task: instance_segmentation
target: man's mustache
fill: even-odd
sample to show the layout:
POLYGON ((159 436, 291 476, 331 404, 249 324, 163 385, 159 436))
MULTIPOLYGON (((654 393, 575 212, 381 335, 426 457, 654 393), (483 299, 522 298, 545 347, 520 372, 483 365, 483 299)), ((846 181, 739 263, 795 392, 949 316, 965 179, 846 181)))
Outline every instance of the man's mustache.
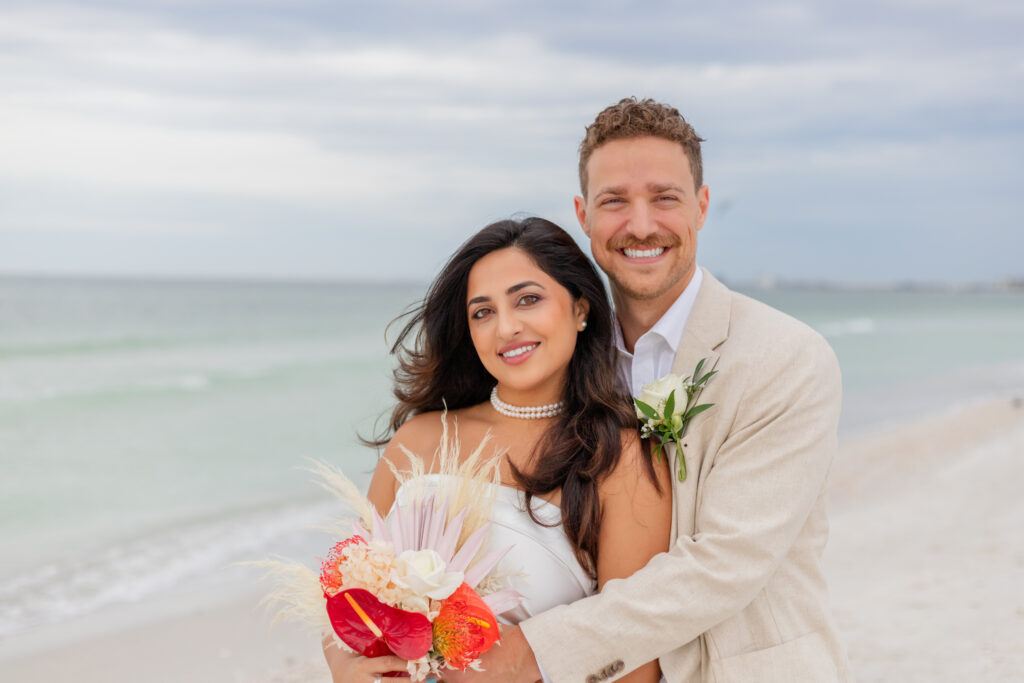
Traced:
POLYGON ((677 247, 680 243, 678 236, 670 234, 664 235, 655 235, 642 240, 634 239, 621 239, 610 242, 609 247, 614 250, 619 250, 627 248, 632 249, 648 249, 677 247))

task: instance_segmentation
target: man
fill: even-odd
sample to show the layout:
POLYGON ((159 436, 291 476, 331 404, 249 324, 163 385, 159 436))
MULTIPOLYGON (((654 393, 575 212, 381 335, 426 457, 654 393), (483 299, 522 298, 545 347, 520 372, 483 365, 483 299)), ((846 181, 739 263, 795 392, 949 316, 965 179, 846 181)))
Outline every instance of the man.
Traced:
MULTIPOLYGON (((699 681, 822 682, 852 680, 831 616, 820 560, 828 532, 823 498, 825 481, 835 449, 841 389, 837 362, 827 343, 808 327, 764 305, 729 290, 695 264, 697 237, 707 214, 710 193, 703 183, 699 137, 676 109, 648 100, 625 99, 598 114, 580 147, 581 196, 575 199, 576 213, 598 265, 608 274, 621 330, 621 366, 633 390, 670 372, 690 376, 700 360, 717 369, 699 399, 715 405, 693 419, 682 439, 687 477, 674 480, 671 548, 628 579, 609 581, 599 595, 553 609, 503 631, 503 645, 484 655, 485 674, 458 674, 445 680, 530 682, 545 674, 556 683, 591 683, 614 680, 656 658, 668 683, 699 681)), ((674 475, 679 473, 674 446, 668 447, 674 475)))

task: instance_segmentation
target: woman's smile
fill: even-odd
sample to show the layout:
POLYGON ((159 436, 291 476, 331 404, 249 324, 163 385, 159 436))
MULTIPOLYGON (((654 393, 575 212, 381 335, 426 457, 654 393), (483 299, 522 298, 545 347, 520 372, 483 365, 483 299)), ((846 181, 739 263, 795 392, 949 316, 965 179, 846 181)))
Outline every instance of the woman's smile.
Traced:
POLYGON ((524 362, 532 355, 534 350, 540 345, 540 342, 522 342, 504 346, 498 355, 507 363, 514 365, 520 364, 524 362))

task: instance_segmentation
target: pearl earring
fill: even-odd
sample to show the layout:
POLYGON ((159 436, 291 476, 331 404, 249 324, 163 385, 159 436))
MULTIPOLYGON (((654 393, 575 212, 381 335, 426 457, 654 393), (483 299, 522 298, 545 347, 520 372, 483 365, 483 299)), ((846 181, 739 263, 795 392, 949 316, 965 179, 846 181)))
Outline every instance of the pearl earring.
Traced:
POLYGON ((588 324, 586 320, 583 320, 581 324, 581 331, 585 330, 588 324))

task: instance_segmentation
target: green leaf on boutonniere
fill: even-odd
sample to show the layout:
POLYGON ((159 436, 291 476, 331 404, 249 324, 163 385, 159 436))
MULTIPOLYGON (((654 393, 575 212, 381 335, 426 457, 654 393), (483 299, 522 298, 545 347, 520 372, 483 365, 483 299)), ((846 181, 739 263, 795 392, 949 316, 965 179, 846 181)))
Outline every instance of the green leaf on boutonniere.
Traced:
POLYGON ((654 408, 638 399, 634 399, 634 402, 643 414, 652 420, 657 420, 661 418, 654 408))
POLYGON ((670 420, 674 413, 675 403, 675 390, 669 393, 669 394, 662 412, 663 419, 670 420))
POLYGON ((693 383, 696 385, 703 386, 713 375, 717 374, 718 370, 712 370, 702 376, 693 383))
POLYGON ((686 421, 690 420, 691 418, 712 407, 715 404, 701 404, 703 405, 696 406, 692 408, 683 416, 683 420, 686 421))

